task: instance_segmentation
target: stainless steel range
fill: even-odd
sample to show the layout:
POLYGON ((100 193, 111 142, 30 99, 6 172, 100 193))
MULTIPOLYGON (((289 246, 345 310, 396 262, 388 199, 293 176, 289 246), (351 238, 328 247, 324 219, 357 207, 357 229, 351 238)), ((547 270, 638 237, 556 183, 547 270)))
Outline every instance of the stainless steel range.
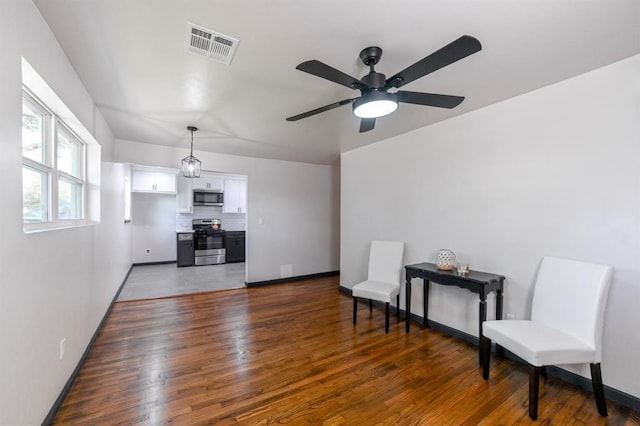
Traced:
POLYGON ((221 223, 219 219, 193 219, 192 224, 194 231, 195 263, 196 266, 204 265, 221 264, 226 262, 226 250, 224 245, 225 237, 225 231, 221 229, 221 223))

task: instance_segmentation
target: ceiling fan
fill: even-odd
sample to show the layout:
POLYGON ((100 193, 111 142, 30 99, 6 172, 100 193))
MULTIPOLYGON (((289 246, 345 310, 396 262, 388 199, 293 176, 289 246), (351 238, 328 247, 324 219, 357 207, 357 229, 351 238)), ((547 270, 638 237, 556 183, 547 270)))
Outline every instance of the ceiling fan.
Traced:
POLYGON ((435 52, 385 80, 385 75, 374 70, 374 66, 379 62, 382 54, 382 49, 374 46, 363 49, 360 53, 360 58, 365 65, 370 67, 370 73, 359 80, 317 60, 310 60, 300 64, 295 68, 302 71, 361 92, 361 96, 338 101, 303 113, 286 118, 287 121, 295 121, 345 105, 352 104, 354 115, 361 118, 360 133, 372 130, 375 126, 376 118, 389 114, 396 110, 399 102, 453 109, 463 101, 465 97, 429 93, 406 91, 398 91, 392 92, 388 90, 399 88, 415 80, 464 58, 481 50, 481 43, 472 36, 464 35, 435 52))

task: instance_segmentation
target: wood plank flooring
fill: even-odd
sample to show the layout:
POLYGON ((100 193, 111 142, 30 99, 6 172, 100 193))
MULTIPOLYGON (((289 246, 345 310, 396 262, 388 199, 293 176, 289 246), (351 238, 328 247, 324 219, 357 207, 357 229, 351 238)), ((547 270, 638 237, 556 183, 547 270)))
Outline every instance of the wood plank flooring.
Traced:
MULTIPOLYGON (((338 291, 338 276, 284 284, 151 300, 116 303, 77 380, 56 417, 55 424, 216 424, 295 424, 358 425, 533 424, 528 417, 528 381, 526 369, 510 360, 493 358, 490 381, 483 381, 477 362, 477 348, 458 339, 416 326, 406 335, 403 322, 392 319, 389 335, 384 334, 384 312, 377 307, 371 317, 364 303, 359 311, 357 327, 352 325, 352 299, 338 291)), ((609 418, 599 417, 592 394, 552 378, 542 382, 538 424, 640 424, 640 414, 608 401, 609 418)))

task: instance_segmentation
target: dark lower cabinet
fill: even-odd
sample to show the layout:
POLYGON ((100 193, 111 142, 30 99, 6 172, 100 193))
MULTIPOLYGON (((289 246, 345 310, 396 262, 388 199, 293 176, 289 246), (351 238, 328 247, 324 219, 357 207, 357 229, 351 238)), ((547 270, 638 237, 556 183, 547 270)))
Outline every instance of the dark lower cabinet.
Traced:
POLYGON ((177 267, 190 266, 194 266, 195 260, 194 233, 177 233, 177 267))
POLYGON ((245 261, 245 231, 226 231, 226 239, 225 243, 226 253, 226 263, 243 262, 245 261))

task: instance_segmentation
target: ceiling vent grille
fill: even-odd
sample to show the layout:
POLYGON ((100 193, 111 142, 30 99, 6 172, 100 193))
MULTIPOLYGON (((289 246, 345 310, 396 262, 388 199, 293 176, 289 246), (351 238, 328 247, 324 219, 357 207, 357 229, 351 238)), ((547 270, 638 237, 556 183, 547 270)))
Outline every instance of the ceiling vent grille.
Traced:
POLYGON ((187 25, 185 41, 185 51, 208 57, 218 62, 228 65, 231 63, 239 42, 239 40, 200 26, 188 22, 187 25))

